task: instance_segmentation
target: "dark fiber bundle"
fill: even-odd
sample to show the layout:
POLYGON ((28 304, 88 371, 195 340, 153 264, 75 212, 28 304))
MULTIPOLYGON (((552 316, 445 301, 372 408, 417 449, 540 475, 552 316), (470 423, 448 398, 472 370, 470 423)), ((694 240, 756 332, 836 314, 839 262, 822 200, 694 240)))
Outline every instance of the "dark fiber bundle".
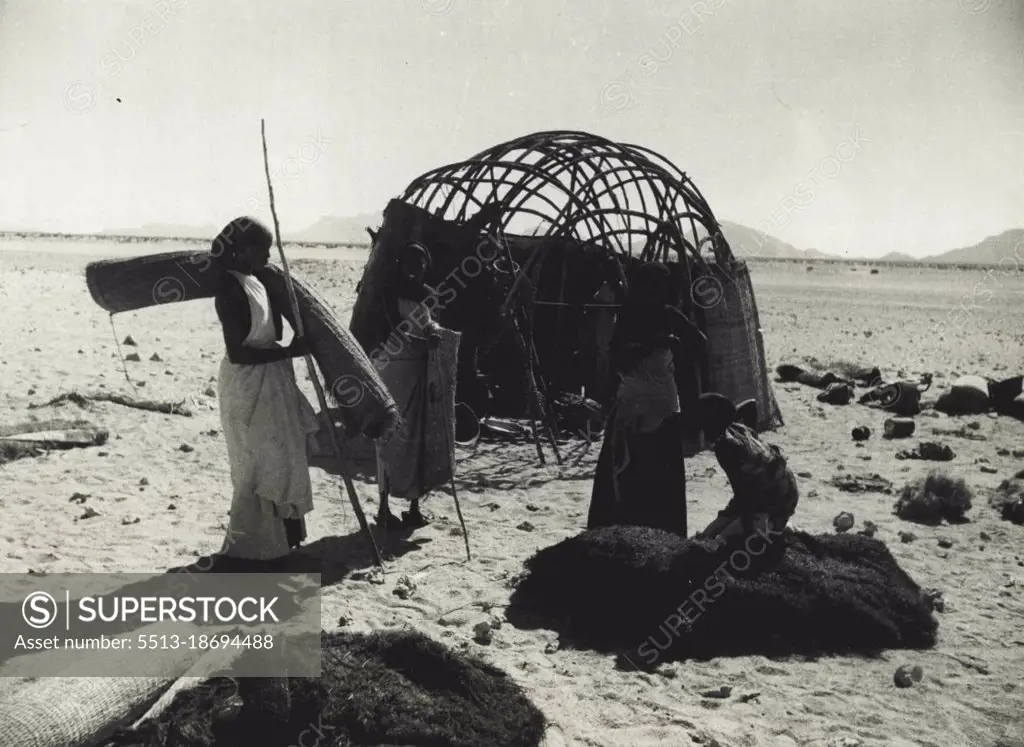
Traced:
POLYGON ((716 550, 704 541, 688 540, 657 530, 632 527, 610 527, 588 531, 539 552, 526 563, 529 573, 513 596, 509 617, 515 622, 537 615, 568 625, 566 630, 578 644, 624 650, 635 665, 664 659, 703 658, 719 655, 776 654, 873 653, 892 648, 926 648, 934 645, 937 625, 919 587, 898 565, 882 541, 859 535, 812 535, 788 530, 767 546, 761 539, 751 540, 749 557, 734 554, 735 548, 716 550))
POLYGON ((501 671, 471 656, 459 655, 419 633, 386 632, 369 635, 349 633, 324 634, 322 677, 287 679, 289 709, 286 720, 275 720, 269 713, 274 704, 267 701, 265 681, 212 678, 199 687, 179 693, 158 719, 132 734, 124 734, 107 744, 136 747, 287 747, 298 744, 326 747, 350 747, 388 744, 421 747, 534 747, 540 744, 546 727, 545 719, 518 686, 501 671))
POLYGON ((972 492, 963 478, 956 478, 942 472, 934 471, 924 478, 905 485, 894 507, 894 513, 902 519, 926 525, 937 525, 943 520, 952 523, 959 523, 965 521, 965 514, 972 506, 972 492))

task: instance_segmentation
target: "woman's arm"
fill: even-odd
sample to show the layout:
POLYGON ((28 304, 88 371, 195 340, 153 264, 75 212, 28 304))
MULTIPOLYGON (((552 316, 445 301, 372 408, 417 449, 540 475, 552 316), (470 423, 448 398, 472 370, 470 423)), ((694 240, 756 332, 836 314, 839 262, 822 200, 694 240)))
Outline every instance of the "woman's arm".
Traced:
POLYGON ((303 354, 302 345, 263 350, 249 347, 243 344, 249 333, 250 317, 247 299, 241 287, 225 283, 218 291, 215 300, 215 307, 222 326, 228 359, 234 364, 251 365, 265 364, 287 359, 303 354))

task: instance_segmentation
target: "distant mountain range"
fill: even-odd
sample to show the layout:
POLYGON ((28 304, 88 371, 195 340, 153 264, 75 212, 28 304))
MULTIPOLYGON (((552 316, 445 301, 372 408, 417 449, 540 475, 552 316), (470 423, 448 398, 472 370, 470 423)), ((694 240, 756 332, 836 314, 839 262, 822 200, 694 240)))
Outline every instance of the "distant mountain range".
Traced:
MULTIPOLYGON (((816 249, 799 249, 775 237, 747 226, 727 221, 720 221, 722 230, 733 251, 737 256, 750 259, 817 260, 848 260, 893 263, 952 264, 998 264, 1013 260, 1016 268, 1024 261, 1024 228, 1012 229, 985 239, 977 244, 919 258, 895 251, 879 258, 862 258, 845 253, 837 254, 823 252, 816 249)), ((305 229, 283 234, 285 242, 313 244, 369 245, 368 227, 376 229, 381 224, 382 214, 378 212, 348 217, 324 216, 305 229)), ((209 241, 219 233, 221 227, 212 225, 196 226, 165 224, 147 224, 139 228, 104 230, 99 236, 136 237, 142 239, 157 239, 174 238, 209 241)))

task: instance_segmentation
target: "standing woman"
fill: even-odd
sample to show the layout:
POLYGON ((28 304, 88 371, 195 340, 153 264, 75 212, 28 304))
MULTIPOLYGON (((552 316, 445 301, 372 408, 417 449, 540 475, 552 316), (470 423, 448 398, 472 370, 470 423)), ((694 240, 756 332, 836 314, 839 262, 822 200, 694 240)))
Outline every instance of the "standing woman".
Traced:
POLYGON ((700 330, 677 309, 670 305, 671 272, 661 263, 647 263, 637 268, 629 280, 627 299, 617 321, 611 344, 611 366, 618 379, 594 481, 588 528, 616 525, 648 526, 686 536, 687 528, 683 430, 679 415, 680 407, 674 367, 703 354, 706 338, 700 330))
POLYGON ((432 261, 428 250, 417 241, 406 246, 400 255, 384 295, 385 316, 392 331, 384 347, 385 357, 376 364, 382 380, 398 405, 402 422, 385 443, 377 445, 378 480, 380 499, 377 523, 388 528, 420 528, 429 523, 420 510, 420 501, 430 489, 426 476, 426 430, 431 402, 428 389, 428 370, 431 349, 436 349, 440 341, 440 328, 424 301, 436 293, 424 282, 432 261), (410 509, 399 519, 389 512, 389 496, 410 500, 410 509))
POLYGON ((309 351, 305 339, 295 338, 288 347, 281 346, 284 314, 294 329, 292 310, 284 299, 270 297, 267 290, 267 264, 273 239, 266 227, 251 218, 235 218, 214 241, 212 253, 220 270, 214 305, 223 328, 226 354, 220 365, 218 388, 221 421, 227 444, 233 488, 228 534, 220 554, 222 561, 273 561, 283 559, 306 538, 304 516, 313 509, 306 445, 308 437, 319 429, 315 412, 297 387, 291 359, 309 351))

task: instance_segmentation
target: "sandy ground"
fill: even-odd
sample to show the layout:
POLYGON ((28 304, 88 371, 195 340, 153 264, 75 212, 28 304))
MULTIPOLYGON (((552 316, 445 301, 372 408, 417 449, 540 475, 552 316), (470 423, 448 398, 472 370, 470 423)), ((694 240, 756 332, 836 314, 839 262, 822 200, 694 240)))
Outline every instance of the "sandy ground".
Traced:
MULTIPOLYGON (((507 603, 506 582, 532 553, 578 532, 585 524, 596 447, 575 465, 540 467, 532 447, 487 445, 459 454, 459 486, 475 558, 467 565, 451 497, 439 493, 424 506, 437 520, 405 542, 391 537, 389 574, 383 586, 367 582, 369 561, 338 479, 313 468, 316 510, 309 520, 311 550, 346 565, 323 591, 323 623, 332 630, 342 617, 356 630, 409 625, 449 644, 478 651, 519 681, 553 724, 551 744, 582 745, 1023 745, 1024 659, 1024 529, 1001 521, 986 502, 987 492, 1024 465, 1007 450, 1024 448, 1024 424, 1003 418, 918 418, 918 436, 940 438, 957 452, 949 469, 966 478, 977 494, 968 524, 935 528, 909 526, 892 515, 893 495, 844 493, 829 484, 838 473, 880 474, 899 486, 929 470, 929 463, 896 460, 895 451, 917 442, 853 444, 849 430, 862 423, 880 435, 884 415, 860 406, 819 406, 811 388, 776 384, 786 426, 768 438, 782 447, 801 478, 802 497, 794 522, 809 532, 832 532, 832 518, 843 509, 875 524, 903 567, 923 586, 942 589, 947 604, 933 652, 892 652, 877 662, 838 658, 808 662, 746 657, 666 665, 652 675, 617 670, 611 656, 549 647, 556 634, 501 626, 489 647, 473 642, 472 627, 490 616, 476 602, 507 603), (902 663, 922 665, 925 680, 910 689, 894 688, 892 673, 902 663), (984 441, 931 434, 974 420, 984 441), (416 593, 404 601, 392 593, 402 575, 416 583, 416 593), (732 685, 733 698, 705 699, 701 691, 732 685), (900 543, 896 532, 907 529, 918 535, 912 543, 900 543)), ((90 300, 82 274, 85 262, 114 253, 111 246, 96 243, 53 254, 42 244, 0 244, 0 293, 6 300, 0 347, 0 424, 54 417, 86 417, 111 430, 111 440, 103 447, 53 453, 0 466, 0 572, 158 572, 219 549, 228 510, 229 478, 215 397, 205 393, 214 383, 223 345, 211 302, 167 306, 114 317, 117 339, 133 336, 141 362, 126 365, 142 396, 171 401, 190 397, 199 406, 196 417, 165 416, 103 403, 85 411, 74 405, 28 410, 64 392, 128 392, 108 316, 90 300), (68 500, 75 492, 88 495, 84 506, 68 500), (99 515, 82 519, 86 507, 99 515)), ((770 366, 804 360, 865 362, 889 374, 935 372, 937 389, 961 373, 1012 374, 1024 364, 1024 279, 976 272, 884 268, 874 276, 864 267, 763 263, 752 266, 770 366)), ((351 302, 362 264, 349 254, 344 260, 297 260, 292 268, 342 311, 351 302)), ((687 462, 691 528, 705 524, 727 500, 727 483, 711 455, 703 454, 687 462)), ((368 515, 376 509, 374 485, 356 481, 368 515)), ((136 245, 133 253, 168 250, 136 245)))

